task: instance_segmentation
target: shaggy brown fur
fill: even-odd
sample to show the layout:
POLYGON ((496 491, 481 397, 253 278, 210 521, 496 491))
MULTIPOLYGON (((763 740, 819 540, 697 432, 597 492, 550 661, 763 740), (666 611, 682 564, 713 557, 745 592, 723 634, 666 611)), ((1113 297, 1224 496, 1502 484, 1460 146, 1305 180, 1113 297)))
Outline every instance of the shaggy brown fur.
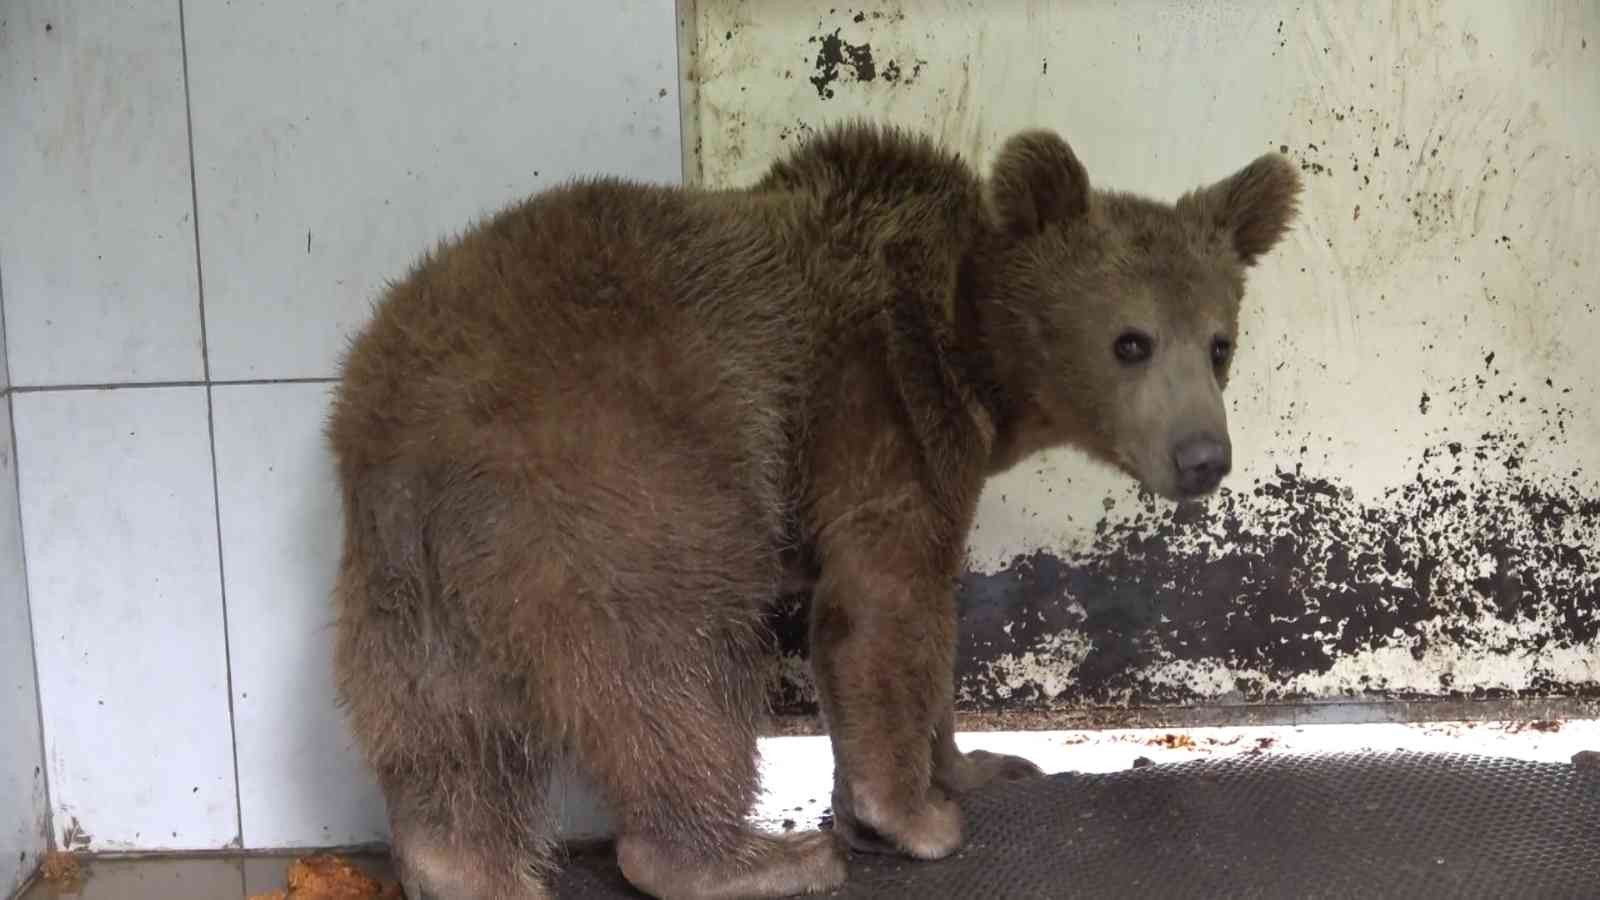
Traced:
POLYGON ((1208 492, 1227 470, 1222 394, 1246 268, 1278 240, 1293 217, 1298 176, 1274 156, 1172 205, 1091 190, 1083 167, 1057 136, 1030 131, 1007 142, 986 184, 962 161, 918 137, 856 124, 813 138, 748 191, 702 192, 592 179, 545 192, 486 221, 424 260, 389 292, 347 356, 330 426, 343 492, 346 537, 337 589, 339 687, 357 737, 389 800, 396 858, 411 898, 538 898, 555 859, 546 793, 552 765, 570 755, 602 791, 619 822, 618 861, 633 884, 658 897, 774 896, 834 888, 845 876, 843 852, 828 835, 762 836, 744 822, 757 792, 756 730, 763 703, 761 614, 782 583, 814 584, 813 665, 836 755, 835 830, 853 846, 936 859, 959 847, 962 827, 952 794, 1038 771, 1024 759, 958 751, 953 739, 954 584, 983 480, 1038 448, 1069 443, 1116 465, 1168 497, 1208 492))

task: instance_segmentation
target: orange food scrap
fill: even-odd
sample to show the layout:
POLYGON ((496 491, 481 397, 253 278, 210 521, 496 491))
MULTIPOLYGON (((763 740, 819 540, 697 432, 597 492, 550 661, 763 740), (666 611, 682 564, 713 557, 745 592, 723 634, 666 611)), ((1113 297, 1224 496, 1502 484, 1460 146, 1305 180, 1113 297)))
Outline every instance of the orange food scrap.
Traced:
POLYGON ((372 877, 348 860, 338 856, 325 854, 298 858, 290 865, 287 875, 287 889, 254 896, 249 900, 404 900, 399 884, 382 882, 372 877))

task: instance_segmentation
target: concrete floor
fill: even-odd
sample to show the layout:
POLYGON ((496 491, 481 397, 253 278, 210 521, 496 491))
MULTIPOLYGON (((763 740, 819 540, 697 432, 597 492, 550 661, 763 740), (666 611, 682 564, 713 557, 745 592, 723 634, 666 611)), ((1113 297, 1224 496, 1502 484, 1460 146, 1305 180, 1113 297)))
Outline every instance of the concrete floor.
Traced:
MULTIPOLYGON (((174 857, 90 860, 83 863, 83 880, 71 886, 40 882, 23 892, 17 900, 242 900, 284 888, 287 870, 295 855, 245 855, 236 856, 174 857)), ((375 877, 386 880, 394 878, 384 856, 346 856, 375 877)))

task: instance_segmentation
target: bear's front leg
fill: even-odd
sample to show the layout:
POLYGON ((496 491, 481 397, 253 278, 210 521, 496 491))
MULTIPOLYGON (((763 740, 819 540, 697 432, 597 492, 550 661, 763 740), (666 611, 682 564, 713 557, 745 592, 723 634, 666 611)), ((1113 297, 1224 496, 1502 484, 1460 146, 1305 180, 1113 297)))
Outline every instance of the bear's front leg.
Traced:
POLYGON ((835 758, 833 813, 836 830, 858 851, 899 852, 923 859, 943 858, 961 846, 961 812, 946 790, 935 782, 935 739, 942 723, 952 720, 955 638, 954 577, 964 542, 938 514, 902 499, 897 503, 864 505, 828 528, 818 545, 821 575, 814 591, 811 634, 812 665, 835 758))

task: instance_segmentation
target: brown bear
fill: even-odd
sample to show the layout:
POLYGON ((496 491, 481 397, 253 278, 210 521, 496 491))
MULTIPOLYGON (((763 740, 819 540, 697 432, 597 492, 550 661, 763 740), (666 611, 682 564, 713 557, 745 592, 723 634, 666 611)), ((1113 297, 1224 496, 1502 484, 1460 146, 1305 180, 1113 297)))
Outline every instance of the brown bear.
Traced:
POLYGON ((1223 400, 1247 269, 1276 244, 1296 215, 1297 171, 1272 154, 1172 204, 1091 189, 1084 167, 1057 135, 1030 130, 1006 142, 985 181, 961 158, 903 131, 851 123, 809 139, 748 190, 689 190, 594 178, 547 190, 480 223, 392 285, 346 356, 329 424, 346 522, 337 591, 337 683, 355 735, 387 798, 396 865, 410 898, 544 898, 557 856, 546 796, 553 766, 573 759, 615 814, 618 864, 632 885, 659 898, 768 897, 831 890, 846 878, 844 846, 935 859, 957 850, 963 833, 954 794, 1039 771, 1022 758, 959 751, 953 739, 954 587, 983 481, 1041 447, 1075 445, 1170 499, 1208 494, 1231 467, 1223 400), (812 587, 812 665, 835 755, 834 833, 766 835, 746 824, 758 791, 756 739, 765 700, 763 614, 783 584, 812 587))

